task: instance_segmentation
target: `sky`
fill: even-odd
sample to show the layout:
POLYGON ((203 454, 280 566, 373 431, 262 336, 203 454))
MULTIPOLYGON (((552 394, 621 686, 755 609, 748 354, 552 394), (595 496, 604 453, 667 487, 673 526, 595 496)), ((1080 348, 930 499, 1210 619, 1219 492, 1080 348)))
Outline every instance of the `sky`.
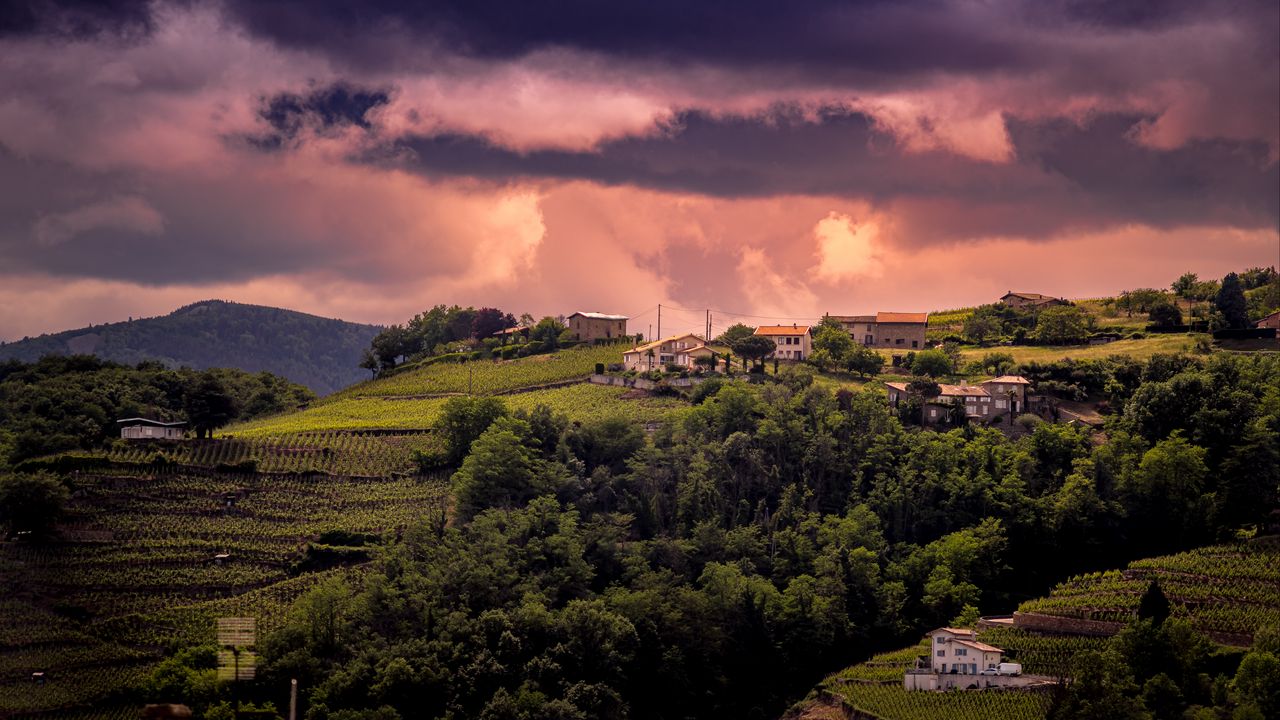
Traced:
POLYGON ((1207 278, 1280 260, 1280 6, 1273 0, 952 0, 790 3, 749 0, 565 0, 553 4, 498 0, 399 2, 356 0, 96 1, 0 0, 0 340, 166 312, 208 297, 279 306, 361 322, 396 323, 438 303, 485 306, 538 316, 585 310, 631 315, 633 332, 646 332, 663 303, 663 331, 701 328, 708 307, 716 324, 804 321, 822 315, 943 309, 991 302, 1009 290, 1088 298, 1135 287, 1163 287, 1188 269, 1207 278))

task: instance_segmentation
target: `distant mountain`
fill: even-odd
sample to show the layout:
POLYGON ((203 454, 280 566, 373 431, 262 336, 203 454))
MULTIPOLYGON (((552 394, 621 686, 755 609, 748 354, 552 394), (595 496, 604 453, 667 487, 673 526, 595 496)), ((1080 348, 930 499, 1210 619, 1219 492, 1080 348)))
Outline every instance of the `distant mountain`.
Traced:
POLYGON ((267 371, 305 385, 322 395, 367 378, 369 372, 358 367, 362 352, 381 328, 373 325, 358 324, 277 308, 210 300, 182 307, 168 315, 90 327, 0 344, 0 360, 12 358, 30 362, 49 354, 92 354, 111 361, 132 364, 145 360, 156 360, 171 366, 188 366, 193 368, 228 367, 254 372, 267 371))

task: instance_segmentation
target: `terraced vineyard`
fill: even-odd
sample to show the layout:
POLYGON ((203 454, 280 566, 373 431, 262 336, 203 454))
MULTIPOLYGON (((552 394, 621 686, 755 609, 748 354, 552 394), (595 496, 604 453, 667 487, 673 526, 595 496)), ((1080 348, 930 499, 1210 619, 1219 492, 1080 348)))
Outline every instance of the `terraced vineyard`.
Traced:
POLYGON ((414 470, 413 451, 433 448, 437 440, 428 433, 402 434, 393 435, 344 432, 313 432, 187 441, 180 443, 117 443, 104 454, 113 463, 149 464, 159 459, 185 466, 196 466, 234 471, 252 462, 254 471, 265 472, 302 473, 320 471, 336 475, 381 476, 414 470))
POLYGON ((1045 716, 1050 702, 1050 695, 1045 691, 975 690, 939 693, 929 692, 910 692, 903 689, 900 677, 896 684, 878 684, 848 683, 834 687, 829 692, 857 710, 885 720, 931 720, 939 717, 956 718, 961 720, 1039 720, 1045 716))
POLYGON ((465 363, 439 363, 406 370, 387 377, 353 386, 330 397, 335 401, 355 397, 417 396, 421 395, 470 393, 491 394, 582 378, 594 372, 597 363, 611 364, 621 362, 624 344, 574 347, 546 355, 540 355, 508 361, 473 361, 465 363))
MULTIPOLYGON (((227 427, 219 434, 223 437, 255 438, 339 430, 428 428, 435 423, 448 398, 402 399, 349 396, 328 402, 294 413, 227 427)), ((530 409, 542 403, 578 421, 613 415, 620 415, 647 422, 660 420, 684 405, 679 399, 649 397, 623 400, 626 388, 594 385, 584 383, 566 387, 526 392, 502 396, 509 409, 530 409)))
POLYGON ((360 563, 376 552, 377 538, 426 517, 442 517, 447 497, 443 478, 395 477, 358 479, 317 476, 150 472, 79 475, 61 543, 40 546, 16 542, 0 544, 0 584, 7 592, 0 602, 0 716, 36 708, 110 707, 112 693, 146 676, 164 648, 212 639, 213 619, 224 615, 256 615, 263 633, 277 625, 291 600, 328 577, 362 572, 360 563), (307 572, 308 547, 325 534, 363 545, 345 548, 344 562, 331 568, 307 572), (32 671, 47 671, 48 682, 42 686, 30 680, 32 671))
POLYGON ((1126 570, 1086 574, 1072 578, 1058 585, 1049 596, 1024 603, 1018 612, 1074 619, 1126 623, 1134 616, 1141 596, 1151 579, 1157 579, 1170 602, 1172 616, 1189 618, 1200 630, 1220 640, 1247 644, 1249 638, 1259 626, 1280 624, 1280 547, 1270 541, 1209 547, 1169 556, 1138 560, 1126 570))

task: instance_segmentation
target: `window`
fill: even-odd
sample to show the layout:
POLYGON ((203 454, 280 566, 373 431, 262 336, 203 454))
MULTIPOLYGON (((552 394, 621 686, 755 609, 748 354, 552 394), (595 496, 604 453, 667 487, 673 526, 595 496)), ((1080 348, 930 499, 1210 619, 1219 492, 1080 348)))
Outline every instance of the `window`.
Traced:
POLYGON ((918 346, 918 341, 914 340, 912 340, 911 345, 912 348, 917 348, 918 346))
POLYGON ((967 649, 963 648, 959 648, 954 652, 958 656, 967 656, 967 649))
POLYGON ((902 338, 898 338, 894 341, 896 345, 903 345, 904 343, 904 339, 902 338))
POLYGON ((937 412, 936 408, 930 408, 929 416, 932 418, 936 418, 937 414, 937 412))
POLYGON ((940 657, 945 657, 945 650, 941 649, 937 651, 937 656, 940 657))
POLYGON ((1008 405, 1005 400, 997 399, 995 402, 995 406, 998 408, 1004 408, 1008 405))

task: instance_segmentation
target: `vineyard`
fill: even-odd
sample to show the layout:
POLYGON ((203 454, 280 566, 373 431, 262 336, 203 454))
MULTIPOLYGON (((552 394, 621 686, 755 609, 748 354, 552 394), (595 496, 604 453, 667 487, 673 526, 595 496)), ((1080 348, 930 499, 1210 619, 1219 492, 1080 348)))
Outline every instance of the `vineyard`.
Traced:
MULTIPOLYGON (((253 615, 264 633, 277 626, 293 599, 327 577, 359 574, 385 536, 424 518, 442 520, 448 499, 443 478, 404 476, 382 478, 155 471, 74 476, 75 492, 59 543, 50 545, 0 544, 0 583, 15 590, 0 600, 0 716, 37 709, 81 707, 81 717, 119 717, 114 711, 89 712, 99 707, 111 708, 113 693, 145 677, 166 648, 211 640, 214 618, 226 615, 253 615), (46 672, 44 685, 31 681, 32 672, 46 672)), ((235 457, 236 448, 212 450, 212 446, 191 453, 217 453, 218 463, 235 457)), ((358 448, 369 438, 344 438, 358 448)))
POLYGON ((1208 547, 1174 555, 1140 560, 1132 563, 1127 570, 1092 573, 1074 577, 1058 585, 1049 596, 1026 602, 1019 608, 1020 612, 1086 620, 1127 622, 1133 618, 1142 594, 1152 579, 1158 580, 1163 591, 1170 601, 1172 616, 1188 618, 1203 632, 1248 637, 1260 626, 1280 624, 1280 549, 1269 542, 1208 547))
POLYGON ((450 394, 492 394, 583 378, 593 373, 597 364, 621 363, 624 345, 614 344, 570 348, 546 355, 540 355, 508 361, 473 361, 465 363, 439 363, 412 369, 383 378, 353 386, 330 397, 333 402, 356 397, 414 396, 450 394))
POLYGON ((335 475, 358 476, 380 476, 413 471, 413 451, 425 451, 435 446, 437 440, 429 433, 401 434, 382 434, 342 432, 306 432, 243 438, 238 437, 159 444, 132 442, 114 444, 104 454, 112 463, 145 465, 163 462, 230 471, 249 469, 259 472, 284 473, 324 472, 335 475))
MULTIPOLYGON (((348 396, 321 404, 295 413, 229 426, 219 433, 220 437, 261 438, 343 430, 382 429, 429 429, 436 421, 448 398, 400 399, 348 396)), ((679 399, 650 397, 623 400, 628 389, 583 383, 565 387, 518 393, 502 396, 508 408, 529 410, 542 403, 574 420, 588 420, 613 415, 620 415, 643 422, 659 421, 684 404, 679 399)))

